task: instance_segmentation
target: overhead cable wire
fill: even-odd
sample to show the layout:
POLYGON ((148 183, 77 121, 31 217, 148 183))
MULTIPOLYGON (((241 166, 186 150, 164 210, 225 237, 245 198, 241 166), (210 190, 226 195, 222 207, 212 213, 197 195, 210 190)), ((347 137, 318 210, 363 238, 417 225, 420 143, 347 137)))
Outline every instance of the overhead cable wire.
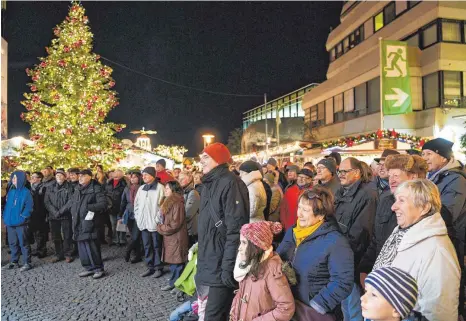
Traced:
POLYGON ((228 93, 216 91, 209 90, 180 84, 156 77, 134 69, 104 57, 100 56, 103 59, 113 64, 135 73, 149 78, 158 81, 178 87, 187 89, 211 94, 228 96, 245 97, 262 97, 263 95, 242 94, 234 93, 228 93))

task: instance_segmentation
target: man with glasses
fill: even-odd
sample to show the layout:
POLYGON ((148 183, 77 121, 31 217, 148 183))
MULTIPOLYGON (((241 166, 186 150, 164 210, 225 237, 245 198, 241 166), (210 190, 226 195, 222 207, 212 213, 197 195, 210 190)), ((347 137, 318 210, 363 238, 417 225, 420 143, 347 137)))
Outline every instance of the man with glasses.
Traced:
POLYGON ((79 184, 79 174, 80 170, 77 168, 69 168, 67 172, 68 172, 68 178, 67 176, 68 181, 73 188, 74 191, 79 184))
MULTIPOLYGON (((360 161, 353 157, 349 157, 342 161, 339 168, 338 175, 340 179, 341 186, 335 195, 335 216, 342 232, 348 239, 354 254, 354 263, 357 267, 368 246, 369 246, 372 235, 374 218, 378 199, 377 193, 368 186, 367 182, 362 179, 363 168, 360 161)), ((345 321, 363 321, 360 299, 361 291, 359 284, 359 275, 355 276, 355 283, 352 292, 349 297, 342 302, 342 310, 345 321)))
POLYGON ((398 151, 389 149, 385 149, 382 154, 380 158, 375 158, 374 161, 377 162, 377 174, 375 179, 370 184, 371 188, 377 192, 379 196, 383 193, 389 191, 388 172, 384 165, 386 157, 390 155, 398 155, 399 153, 398 151))
POLYGON ((31 190, 34 204, 30 224, 30 232, 35 242, 35 248, 30 255, 42 258, 47 256, 46 244, 48 237, 48 232, 49 230, 47 220, 47 212, 44 201, 46 190, 46 186, 42 181, 44 177, 41 172, 34 172, 31 176, 31 190))
POLYGON ((337 164, 333 158, 322 158, 318 163, 316 168, 317 172, 316 178, 319 184, 330 189, 333 195, 340 189, 341 185, 339 180, 337 176, 337 164))

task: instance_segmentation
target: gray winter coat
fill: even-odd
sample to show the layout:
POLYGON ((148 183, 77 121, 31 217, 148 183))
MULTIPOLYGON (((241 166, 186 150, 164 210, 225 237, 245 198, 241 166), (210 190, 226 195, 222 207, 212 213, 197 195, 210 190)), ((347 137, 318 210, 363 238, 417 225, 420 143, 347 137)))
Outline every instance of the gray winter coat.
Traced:
POLYGON ((190 185, 184 189, 184 196, 185 206, 186 218, 187 222, 188 234, 193 236, 198 234, 198 220, 200 204, 200 196, 198 192, 190 185))
POLYGON ((65 181, 61 186, 56 181, 46 190, 45 199, 45 206, 48 212, 48 220, 60 220, 71 219, 71 215, 70 210, 66 205, 71 198, 74 192, 74 188, 70 183, 65 181))

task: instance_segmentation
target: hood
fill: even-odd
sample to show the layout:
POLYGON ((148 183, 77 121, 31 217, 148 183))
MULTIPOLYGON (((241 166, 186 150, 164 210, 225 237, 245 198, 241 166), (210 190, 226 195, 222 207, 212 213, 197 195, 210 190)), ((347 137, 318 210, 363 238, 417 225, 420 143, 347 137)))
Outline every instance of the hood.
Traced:
POLYGON ((257 170, 253 171, 250 171, 252 172, 248 173, 241 177, 241 178, 246 185, 248 186, 256 181, 258 181, 262 180, 262 176, 260 172, 257 170))
POLYGON ((24 187, 26 183, 26 173, 22 171, 16 171, 11 174, 11 182, 13 178, 16 174, 17 180, 17 189, 20 189, 24 187))
MULTIPOLYGON (((406 250, 422 241, 431 237, 438 236, 446 236, 448 235, 446 226, 440 214, 441 213, 436 213, 423 219, 413 226, 408 230, 399 244, 398 251, 406 250)), ((400 228, 398 227, 394 230, 396 231, 400 228)))
POLYGON ((464 169, 463 165, 457 160, 456 160, 452 157, 448 163, 442 168, 432 176, 428 178, 432 181, 435 181, 439 176, 440 175, 445 172, 448 171, 455 169, 461 171, 464 169))

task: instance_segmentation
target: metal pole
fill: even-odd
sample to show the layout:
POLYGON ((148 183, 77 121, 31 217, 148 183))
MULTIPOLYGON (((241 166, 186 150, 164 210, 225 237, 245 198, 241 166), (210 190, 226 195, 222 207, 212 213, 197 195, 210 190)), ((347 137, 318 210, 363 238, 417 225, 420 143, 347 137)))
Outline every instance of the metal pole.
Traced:
POLYGON ((382 87, 383 80, 382 82, 383 76, 383 61, 384 57, 382 55, 382 37, 378 37, 379 43, 379 50, 380 58, 379 62, 380 66, 380 77, 379 75, 380 83, 380 89, 379 87, 380 93, 380 129, 383 130, 384 128, 384 124, 383 105, 383 99, 384 101, 383 92, 383 85, 382 87))
POLYGON ((267 97, 265 92, 264 94, 264 98, 265 116, 265 138, 266 154, 267 159, 268 157, 268 131, 267 116, 268 118, 267 111, 267 97))

